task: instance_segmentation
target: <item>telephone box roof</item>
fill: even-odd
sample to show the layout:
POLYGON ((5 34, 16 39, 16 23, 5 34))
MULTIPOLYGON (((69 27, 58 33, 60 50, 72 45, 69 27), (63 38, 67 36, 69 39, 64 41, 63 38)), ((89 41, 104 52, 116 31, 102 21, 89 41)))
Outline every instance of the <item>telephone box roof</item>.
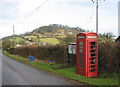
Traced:
POLYGON ((96 33, 90 32, 82 32, 78 34, 82 34, 81 33, 85 35, 92 34, 94 34, 98 35, 96 33))

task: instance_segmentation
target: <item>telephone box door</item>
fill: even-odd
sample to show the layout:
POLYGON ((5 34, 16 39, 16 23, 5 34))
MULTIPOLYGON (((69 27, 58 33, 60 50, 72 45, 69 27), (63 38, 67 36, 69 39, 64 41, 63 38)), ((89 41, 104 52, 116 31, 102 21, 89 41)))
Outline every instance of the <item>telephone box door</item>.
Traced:
POLYGON ((85 43, 85 39, 80 39, 79 41, 78 39, 77 45, 78 43, 77 48, 78 48, 77 51, 78 56, 77 54, 78 57, 77 62, 78 62, 77 65, 77 71, 80 75, 84 75, 85 77, 85 69, 86 71, 85 66, 85 57, 84 59, 85 53, 85 46, 86 48, 85 43))
POLYGON ((97 51, 98 47, 98 45, 97 47, 98 42, 94 40, 95 41, 88 40, 88 44, 87 42, 88 46, 88 71, 87 69, 88 73, 88 77, 97 76, 98 68, 98 52, 97 54, 98 50, 97 51))

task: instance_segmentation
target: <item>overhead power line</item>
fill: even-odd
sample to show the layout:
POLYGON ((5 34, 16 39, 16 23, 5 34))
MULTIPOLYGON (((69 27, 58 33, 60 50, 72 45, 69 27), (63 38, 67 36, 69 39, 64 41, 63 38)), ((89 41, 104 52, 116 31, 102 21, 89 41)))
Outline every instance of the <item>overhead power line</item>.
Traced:
POLYGON ((36 11, 42 7, 48 0, 47 0, 44 2, 33 11, 26 16, 20 21, 17 23, 16 24, 16 25, 19 24, 30 16, 36 11))
POLYGON ((14 42, 13 40, 14 46, 15 48, 15 28, 14 30, 15 26, 15 25, 19 24, 29 17, 30 16, 36 11, 44 5, 48 0, 47 0, 44 2, 34 10, 26 16, 20 21, 14 25, 13 26, 13 34, 14 42))

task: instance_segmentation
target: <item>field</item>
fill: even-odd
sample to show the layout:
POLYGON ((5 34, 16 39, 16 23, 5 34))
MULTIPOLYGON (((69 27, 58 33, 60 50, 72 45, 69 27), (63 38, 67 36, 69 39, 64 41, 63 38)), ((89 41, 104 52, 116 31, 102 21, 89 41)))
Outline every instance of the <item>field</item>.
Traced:
MULTIPOLYGON (((40 43, 41 42, 51 44, 53 45, 58 44, 59 44, 60 41, 56 38, 65 38, 67 36, 63 35, 58 35, 60 36, 53 35, 53 37, 49 37, 50 34, 43 34, 45 35, 39 34, 40 43)), ((32 38, 33 40, 33 41, 37 42, 35 41, 39 41, 38 40, 37 36, 24 36, 24 38, 28 38, 28 39, 32 38)), ((22 41, 28 42, 28 41, 19 37, 15 37, 17 38, 15 39, 16 43, 20 43, 22 41)), ((8 39, 12 42, 14 40, 12 39, 8 39)))
MULTIPOLYGON (((16 42, 25 41, 24 39, 17 37, 16 36, 16 40, 15 38, 16 42)), ((12 42, 14 40, 12 39, 8 39, 12 42)))
POLYGON ((55 38, 42 38, 41 37, 40 42, 49 43, 53 45, 55 44, 59 44, 59 40, 55 38))
POLYGON ((23 36, 26 38, 30 38, 37 39, 37 36, 23 36))
MULTIPOLYGON (((57 39, 60 38, 65 38, 67 36, 65 34, 55 33, 56 34, 49 33, 46 33, 42 34, 35 34, 39 36, 40 42, 51 44, 53 45, 58 44, 59 44, 60 40, 57 39)), ((35 41, 39 41, 38 40, 37 36, 24 36, 24 38, 28 38, 28 39, 32 38, 33 40, 33 41, 37 42, 35 41)))

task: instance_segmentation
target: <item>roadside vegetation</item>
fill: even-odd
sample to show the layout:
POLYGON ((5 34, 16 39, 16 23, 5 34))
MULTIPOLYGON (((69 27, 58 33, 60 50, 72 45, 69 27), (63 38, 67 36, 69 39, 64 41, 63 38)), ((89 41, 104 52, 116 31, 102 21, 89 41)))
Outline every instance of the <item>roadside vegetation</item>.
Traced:
POLYGON ((60 68, 58 67, 64 67, 64 65, 62 64, 56 64, 42 63, 40 61, 38 62, 30 62, 29 59, 24 58, 22 57, 9 54, 7 51, 4 51, 4 54, 11 58, 15 60, 29 65, 39 69, 42 70, 53 73, 54 74, 70 79, 75 80, 81 83, 83 83, 87 85, 94 85, 102 87, 104 85, 109 85, 107 86, 111 85, 115 86, 113 85, 118 85, 118 78, 117 74, 115 74, 115 78, 110 78, 112 77, 108 76, 105 78, 104 77, 100 78, 96 77, 97 78, 87 78, 87 77, 76 74, 76 65, 72 66, 73 67, 64 68, 60 68), (58 68, 59 68, 59 69, 55 69, 58 68))

